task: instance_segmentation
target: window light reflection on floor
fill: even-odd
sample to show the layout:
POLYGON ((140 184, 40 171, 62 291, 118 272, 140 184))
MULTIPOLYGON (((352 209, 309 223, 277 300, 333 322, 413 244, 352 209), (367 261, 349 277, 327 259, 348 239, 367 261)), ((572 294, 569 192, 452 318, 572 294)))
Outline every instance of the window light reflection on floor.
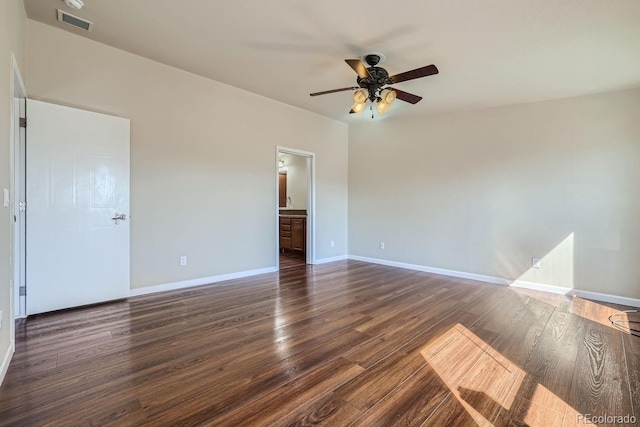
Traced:
POLYGON ((501 425, 508 424, 508 419, 517 419, 531 426, 562 426, 566 415, 569 425, 576 420, 577 412, 556 395, 540 384, 536 384, 531 395, 524 398, 518 394, 527 376, 526 372, 502 355, 464 326, 457 324, 421 350, 421 354, 450 390, 457 400, 480 426, 501 425))

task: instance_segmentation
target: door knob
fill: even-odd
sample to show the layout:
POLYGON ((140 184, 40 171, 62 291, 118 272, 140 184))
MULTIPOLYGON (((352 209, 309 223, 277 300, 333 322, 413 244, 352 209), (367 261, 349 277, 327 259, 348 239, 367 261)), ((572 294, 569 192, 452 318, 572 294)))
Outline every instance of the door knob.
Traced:
POLYGON ((111 219, 115 221, 115 224, 118 224, 118 221, 124 220, 128 219, 127 218, 126 214, 117 214, 117 211, 115 215, 115 216, 111 219))

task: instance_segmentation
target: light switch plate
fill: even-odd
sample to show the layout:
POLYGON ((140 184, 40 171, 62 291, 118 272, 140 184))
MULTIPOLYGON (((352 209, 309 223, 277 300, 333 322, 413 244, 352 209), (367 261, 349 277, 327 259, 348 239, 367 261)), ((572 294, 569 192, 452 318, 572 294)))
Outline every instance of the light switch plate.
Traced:
POLYGON ((10 206, 9 191, 7 188, 4 188, 3 193, 3 205, 4 207, 8 207, 10 206))

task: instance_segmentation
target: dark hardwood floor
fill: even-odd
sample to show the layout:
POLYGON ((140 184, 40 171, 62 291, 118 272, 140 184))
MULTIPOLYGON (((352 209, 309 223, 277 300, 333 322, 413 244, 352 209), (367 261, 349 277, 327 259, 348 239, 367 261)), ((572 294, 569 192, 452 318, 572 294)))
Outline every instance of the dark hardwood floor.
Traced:
POLYGON ((306 256, 303 252, 286 250, 279 253, 279 266, 280 270, 286 269, 294 267, 304 267, 306 264, 306 256))
POLYGON ((16 353, 0 392, 0 426, 76 425, 144 426, 148 425, 283 426, 294 425, 423 426, 512 425, 547 426, 577 425, 581 416, 640 416, 640 339, 612 328, 607 316, 625 307, 352 261, 344 261, 316 266, 298 265, 276 273, 183 290, 133 298, 123 301, 31 317, 17 325, 16 353))

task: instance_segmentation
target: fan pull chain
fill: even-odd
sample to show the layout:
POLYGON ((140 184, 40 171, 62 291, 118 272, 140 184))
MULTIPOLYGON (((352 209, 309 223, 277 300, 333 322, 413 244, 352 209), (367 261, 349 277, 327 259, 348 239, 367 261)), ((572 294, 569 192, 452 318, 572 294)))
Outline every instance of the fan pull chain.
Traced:
POLYGON ((370 103, 371 118, 374 119, 374 115, 372 106, 370 103))

